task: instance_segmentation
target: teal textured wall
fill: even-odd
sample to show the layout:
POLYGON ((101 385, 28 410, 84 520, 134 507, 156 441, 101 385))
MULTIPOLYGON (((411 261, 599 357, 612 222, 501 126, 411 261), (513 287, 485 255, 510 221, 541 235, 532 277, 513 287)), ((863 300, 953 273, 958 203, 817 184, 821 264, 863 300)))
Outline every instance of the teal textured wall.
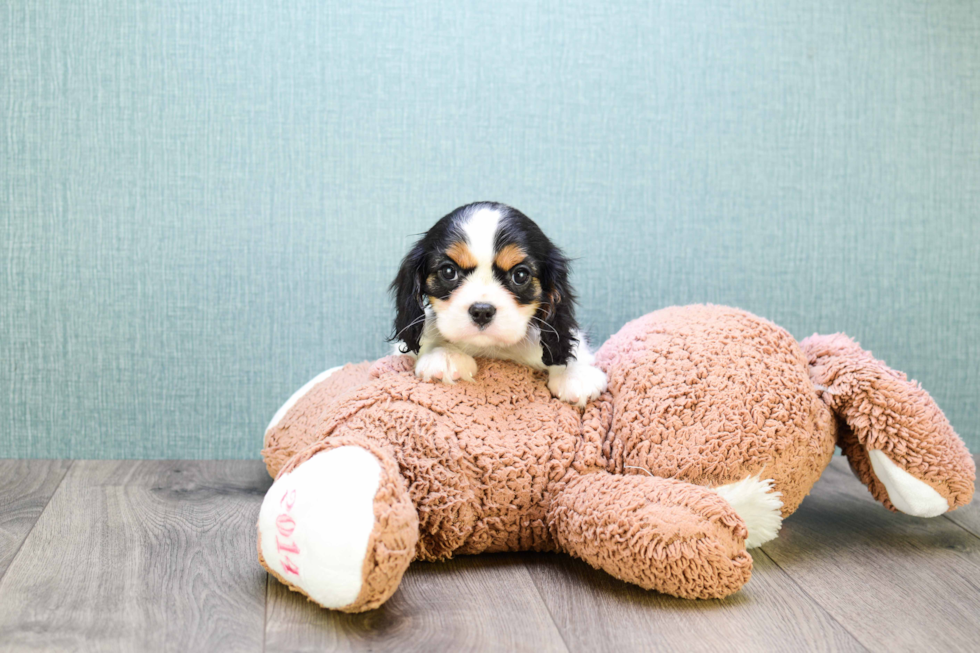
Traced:
POLYGON ((619 2, 361 2, 354 9, 316 0, 267 3, 221 0, 109 0, 91 3, 10 0, 0 15, 0 457, 255 457, 266 421, 293 390, 330 364, 384 354, 389 313, 384 290, 411 239, 446 211, 474 199, 496 199, 522 208, 575 257, 583 320, 601 341, 628 319, 663 305, 709 301, 741 306, 782 324, 797 336, 842 330, 928 387, 973 449, 980 450, 980 3, 896 0, 619 2))

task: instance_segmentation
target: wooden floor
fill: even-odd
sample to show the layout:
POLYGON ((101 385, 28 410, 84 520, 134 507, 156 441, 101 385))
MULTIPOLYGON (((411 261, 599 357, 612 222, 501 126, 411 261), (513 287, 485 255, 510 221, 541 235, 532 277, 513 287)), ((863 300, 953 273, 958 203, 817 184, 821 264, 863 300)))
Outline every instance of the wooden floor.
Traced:
POLYGON ((980 650, 980 502, 947 516, 926 521, 889 513, 877 504, 837 458, 800 509, 786 522, 778 539, 754 552, 753 578, 741 592, 723 601, 686 601, 645 592, 562 555, 524 554, 462 557, 446 563, 413 564, 395 596, 380 610, 353 616, 323 611, 269 577, 256 562, 254 525, 261 500, 270 483, 260 462, 164 461, 0 461, 0 650, 190 651, 392 650, 401 651, 623 651, 980 650))

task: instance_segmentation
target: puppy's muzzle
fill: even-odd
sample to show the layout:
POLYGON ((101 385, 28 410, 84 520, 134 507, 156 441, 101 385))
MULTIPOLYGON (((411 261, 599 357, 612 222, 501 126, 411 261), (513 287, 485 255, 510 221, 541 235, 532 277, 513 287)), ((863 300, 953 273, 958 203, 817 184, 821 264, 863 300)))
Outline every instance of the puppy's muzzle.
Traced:
POLYGON ((492 305, 487 303, 474 303, 469 307, 468 311, 472 321, 482 329, 488 325, 492 320, 496 312, 496 308, 492 305))

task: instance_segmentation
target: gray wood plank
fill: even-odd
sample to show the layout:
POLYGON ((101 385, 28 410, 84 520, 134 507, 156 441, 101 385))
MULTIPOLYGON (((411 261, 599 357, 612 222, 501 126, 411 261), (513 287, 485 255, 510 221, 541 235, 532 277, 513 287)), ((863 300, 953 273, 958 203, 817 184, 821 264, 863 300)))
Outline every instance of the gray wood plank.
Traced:
POLYGON ((694 601, 658 594, 618 580, 582 562, 560 554, 543 555, 527 559, 526 563, 571 651, 800 651, 860 651, 864 650, 848 632, 796 586, 767 556, 757 550, 753 553, 754 565, 751 581, 736 594, 722 600, 694 601))
POLYGON ((61 460, 0 460, 0 578, 1 580, 11 562, 71 465, 71 461, 61 460))
POLYGON ((355 616, 324 610, 291 591, 274 579, 270 579, 267 617, 266 650, 271 651, 524 651, 538 653, 567 650, 563 641, 522 562, 524 555, 499 555, 465 556, 441 563, 415 563, 409 568, 396 594, 378 610, 355 616))
MULTIPOLYGON (((980 538, 980 498, 975 498, 971 503, 945 515, 945 517, 976 536, 980 538)), ((980 454, 974 456, 978 468, 980 468, 980 454)))
POLYGON ((395 596, 380 610, 356 616, 324 611, 265 575, 255 561, 254 521, 269 480, 259 462, 78 462, 68 471, 67 461, 0 461, 0 562, 9 567, 0 580, 0 639, 7 650, 262 650, 264 634, 268 650, 651 650, 831 650, 964 649, 980 639, 980 503, 943 517, 926 521, 890 513, 877 505, 837 458, 811 495, 785 525, 779 539, 756 552, 753 579, 741 592, 723 601, 686 601, 643 591, 562 555, 532 554, 464 557, 442 564, 413 564, 395 596))
POLYGON ((199 651, 262 649, 266 575, 256 561, 254 524, 262 497, 271 482, 259 461, 211 462, 183 462, 81 461, 74 463, 0 583, 0 638, 6 650, 199 651))
POLYGON ((850 473, 845 460, 837 457, 798 511, 786 521, 780 537, 762 548, 811 597, 869 649, 875 651, 915 650, 926 651, 976 650, 980 636, 980 539, 945 518, 921 519, 889 512, 874 501, 863 485, 850 473))

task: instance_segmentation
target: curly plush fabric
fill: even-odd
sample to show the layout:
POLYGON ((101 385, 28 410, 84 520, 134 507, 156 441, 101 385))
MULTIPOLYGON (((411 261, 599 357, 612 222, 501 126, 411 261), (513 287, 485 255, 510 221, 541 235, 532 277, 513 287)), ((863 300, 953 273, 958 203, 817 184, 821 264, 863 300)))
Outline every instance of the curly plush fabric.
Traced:
MULTIPOLYGON (((715 488, 755 477, 767 480, 753 486, 775 493, 763 503, 786 516, 796 509, 832 457, 838 435, 856 470, 878 499, 890 506, 886 488, 876 480, 867 462, 867 447, 883 449, 902 467, 948 498, 951 509, 972 496, 973 461, 927 394, 841 336, 810 338, 801 347, 783 328, 743 311, 713 305, 664 309, 630 322, 597 351, 596 361, 609 377, 609 390, 582 411, 551 397, 544 374, 507 361, 481 359, 475 382, 448 386, 416 379, 411 357, 399 356, 344 367, 302 396, 267 433, 263 453, 270 475, 282 478, 309 459, 339 446, 359 446, 375 457, 384 473, 374 503, 374 526, 364 561, 361 591, 356 601, 339 609, 358 611, 378 606, 393 593, 410 559, 437 560, 455 555, 497 551, 548 550, 567 552, 621 579, 680 597, 717 598, 736 592, 750 577, 752 560, 745 546, 749 526, 715 488)), ((301 576, 291 586, 305 592, 301 576)))
MULTIPOLYGON (((446 386, 418 381, 404 357, 383 360, 372 370, 372 382, 346 392, 323 413, 319 398, 303 399, 291 410, 281 426, 267 434, 266 461, 272 475, 278 474, 277 462, 303 450, 311 442, 334 438, 355 439, 385 447, 396 459, 418 513, 421 532, 417 553, 421 560, 436 560, 456 554, 531 549, 555 549, 546 524, 547 499, 575 462, 581 467, 590 456, 596 461, 588 467, 600 470, 598 443, 591 445, 579 436, 581 418, 576 408, 552 398, 540 373, 505 361, 481 360, 476 382, 446 386)), ((352 366, 337 373, 349 375, 354 383, 361 383, 360 366, 352 366)))
POLYGON ((561 549, 617 577, 643 587, 685 598, 721 598, 739 589, 750 578, 752 559, 743 546, 748 533, 738 516, 719 495, 705 488, 670 479, 597 473, 574 478, 554 503, 549 516, 561 549), (628 546, 609 546, 609 542, 625 542, 628 546))
POLYGON ((610 391, 617 397, 613 421, 609 429, 608 470, 618 473, 638 473, 640 467, 657 476, 684 480, 699 485, 721 485, 759 474, 772 479, 782 496, 784 517, 795 510, 833 456, 836 426, 831 411, 811 387, 806 360, 797 342, 781 327, 743 311, 714 306, 689 306, 664 309, 629 322, 596 353, 597 364, 608 372, 610 391))
POLYGON ((946 498, 950 510, 965 505, 972 498, 975 475, 975 464, 963 442, 957 437, 945 416, 925 390, 917 383, 908 381, 905 374, 891 369, 842 333, 828 336, 813 335, 802 342, 810 367, 810 374, 824 399, 844 423, 839 443, 854 472, 869 488, 873 496, 891 510, 896 511, 885 487, 875 474, 869 460, 868 451, 881 450, 902 469, 930 486, 946 498))
POLYGON ((299 449, 315 441, 315 435, 330 414, 334 405, 348 394, 365 385, 373 379, 371 372, 373 365, 367 361, 359 364, 348 364, 319 383, 302 396, 278 423, 271 425, 266 433, 262 455, 272 476, 276 474, 299 449), (279 446, 279 438, 283 438, 284 444, 279 446))

